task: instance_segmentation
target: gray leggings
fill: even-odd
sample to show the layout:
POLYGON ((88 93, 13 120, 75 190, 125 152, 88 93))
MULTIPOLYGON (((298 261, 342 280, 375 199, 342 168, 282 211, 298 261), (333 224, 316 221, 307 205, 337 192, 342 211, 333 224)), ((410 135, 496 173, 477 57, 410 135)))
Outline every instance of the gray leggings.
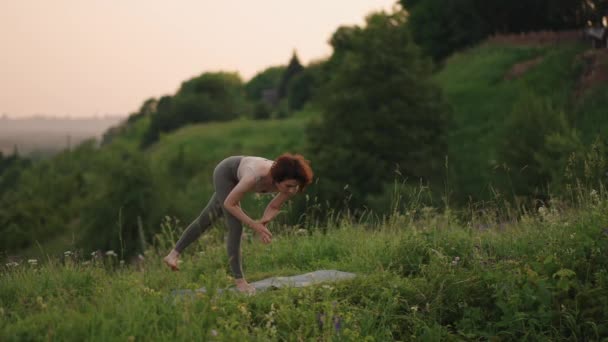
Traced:
POLYGON ((215 169, 213 175, 213 180, 215 191, 208 203, 201 213, 186 229, 177 243, 174 249, 181 254, 184 249, 195 240, 212 225, 217 218, 224 216, 228 227, 227 249, 231 270, 235 279, 239 279, 243 278, 241 259, 240 247, 242 232, 242 222, 225 210, 223 204, 226 198, 238 182, 237 172, 242 156, 233 156, 225 159, 218 164, 215 169))

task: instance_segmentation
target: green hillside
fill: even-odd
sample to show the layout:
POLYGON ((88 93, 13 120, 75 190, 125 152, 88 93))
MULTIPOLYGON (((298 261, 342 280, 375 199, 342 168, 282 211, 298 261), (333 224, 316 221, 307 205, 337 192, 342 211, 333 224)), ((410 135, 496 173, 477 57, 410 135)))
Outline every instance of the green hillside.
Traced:
MULTIPOLYGON (((194 218, 203 207, 213 191, 211 179, 214 167, 221 160, 232 155, 253 155, 262 156, 272 159, 284 152, 301 153, 305 140, 305 128, 308 121, 307 117, 300 116, 282 120, 240 120, 224 123, 218 123, 191 125, 161 137, 160 141, 149 150, 151 165, 154 171, 171 189, 172 214, 187 220, 194 218)), ((251 209, 255 215, 264 208, 259 208, 257 200, 249 198, 243 205, 251 209)))
POLYGON ((497 152, 504 136, 510 134, 516 135, 521 132, 505 132, 505 123, 517 104, 531 97, 550 102, 556 108, 565 111, 584 141, 589 142, 606 127, 608 120, 603 114, 608 103, 605 85, 585 92, 596 94, 582 97, 577 96, 579 81, 583 71, 583 64, 580 57, 585 50, 585 46, 574 44, 543 46, 516 46, 492 44, 485 44, 456 54, 447 61, 445 67, 433 77, 443 90, 454 110, 449 132, 449 165, 451 178, 452 194, 457 198, 487 198, 491 195, 490 187, 504 182, 507 176, 501 167, 497 152))

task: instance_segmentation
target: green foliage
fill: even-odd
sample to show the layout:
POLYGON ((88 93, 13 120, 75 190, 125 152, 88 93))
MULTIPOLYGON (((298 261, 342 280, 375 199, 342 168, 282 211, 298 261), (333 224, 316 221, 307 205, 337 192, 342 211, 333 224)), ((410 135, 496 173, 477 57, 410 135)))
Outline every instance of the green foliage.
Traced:
POLYGON ((599 25, 601 16, 605 15, 606 4, 600 0, 591 1, 569 0, 534 0, 522 1, 478 0, 453 0, 448 2, 439 0, 400 0, 401 5, 411 14, 409 20, 416 42, 436 60, 441 60, 458 50, 473 45, 487 37, 493 34, 530 32, 535 31, 556 31, 570 29, 578 29, 585 26, 589 19, 599 25))
POLYGON ((149 98, 141 106, 138 112, 133 113, 128 116, 127 120, 114 127, 109 128, 103 135, 101 142, 102 145, 106 145, 115 140, 121 138, 137 142, 141 141, 149 123, 150 117, 155 113, 158 102, 155 98, 149 98))
POLYGON ((253 119, 257 120, 268 119, 270 118, 271 114, 271 109, 269 105, 264 102, 260 101, 255 104, 253 112, 253 119))
POLYGON ((330 80, 319 91, 318 103, 323 112, 321 121, 311 126, 307 134, 311 148, 313 164, 322 177, 319 184, 323 189, 324 198, 334 203, 344 198, 344 188, 353 196, 349 199, 354 206, 361 204, 367 195, 381 192, 383 183, 393 181, 395 168, 405 176, 417 180, 423 178, 427 181, 435 181, 446 152, 445 131, 448 110, 438 88, 429 81, 431 65, 429 61, 421 57, 419 50, 413 43, 405 22, 405 13, 397 12, 392 14, 378 13, 368 16, 366 27, 342 27, 335 32, 331 39, 334 52, 328 63, 332 72, 330 80))
MULTIPOLYGON (((525 105, 532 98, 539 103, 551 103, 552 111, 557 116, 565 114, 569 126, 576 127, 579 139, 584 143, 591 132, 587 130, 573 118, 573 95, 581 72, 577 56, 584 50, 582 46, 566 44, 555 47, 523 47, 486 44, 456 55, 447 60, 444 68, 434 76, 452 107, 453 113, 448 129, 449 133, 448 190, 453 204, 463 204, 469 201, 492 200, 498 195, 512 194, 514 186, 525 193, 534 193, 534 188, 542 188, 547 184, 535 184, 526 189, 520 188, 510 180, 511 174, 505 170, 499 150, 509 149, 504 139, 512 141, 522 137, 517 130, 509 132, 505 127, 506 123, 514 120, 510 116, 517 115, 520 122, 527 120, 525 105), (537 64, 514 78, 508 78, 515 66, 536 59, 537 64)), ((564 165, 553 164, 549 169, 552 178, 563 175, 564 165)), ((548 150, 568 152, 569 148, 560 146, 557 140, 548 150)), ((598 104, 596 112, 588 113, 588 118, 594 117, 595 122, 602 122, 598 104)), ((534 150, 531 146, 527 153, 522 145, 521 153, 532 158, 534 150)), ((517 173, 526 164, 518 164, 510 173, 517 173)), ((558 159, 562 161, 567 159, 567 155, 560 155, 558 159)), ((566 133, 563 138, 571 140, 566 133)), ((531 122, 538 120, 530 117, 531 122)), ((554 123, 542 123, 550 126, 554 123)))
POLYGON ((91 166, 95 156, 95 147, 93 141, 89 141, 78 146, 72 151, 65 151, 55 156, 51 159, 36 163, 20 171, 15 184, 4 192, 0 193, 0 234, 4 237, 0 244, 0 249, 11 252, 32 246, 37 242, 43 242, 55 236, 71 231, 73 223, 78 217, 79 211, 83 204, 83 199, 89 191, 85 184, 88 176, 92 170, 91 166))
POLYGON ((146 157, 132 147, 114 144, 105 150, 100 152, 94 166, 103 172, 96 173, 90 180, 88 185, 91 189, 90 195, 87 199, 81 215, 82 232, 79 236, 79 244, 85 251, 96 250, 113 250, 122 255, 132 255, 138 252, 142 252, 146 242, 145 237, 150 238, 160 221, 163 211, 161 198, 163 189, 155 180, 146 157))
POLYGON ((323 68, 323 63, 312 63, 290 80, 288 87, 288 96, 289 110, 293 112, 301 110, 305 104, 312 100, 318 87, 320 86, 322 77, 321 73, 323 68))
POLYGON ((275 67, 270 67, 258 73, 250 80, 245 84, 245 90, 248 98, 252 101, 259 101, 263 99, 262 95, 264 90, 274 89, 278 89, 279 84, 281 80, 282 75, 285 73, 286 67, 282 66, 273 66, 275 67))
POLYGON ((563 172, 563 168, 569 155, 579 149, 581 144, 577 134, 571 127, 564 112, 557 109, 548 101, 534 96, 527 96, 514 105, 513 110, 506 120, 498 152, 501 163, 505 163, 508 168, 514 194, 518 196, 547 198, 548 194, 547 186, 563 172))
POLYGON ((17 154, 12 154, 8 156, 4 156, 0 151, 0 194, 5 193, 10 190, 14 188, 18 183, 21 172, 28 168, 32 164, 30 159, 21 157, 17 154))
POLYGON ((304 68, 299 61, 295 51, 294 52, 285 70, 282 75, 281 80, 277 88, 279 100, 285 98, 288 94, 289 85, 293 78, 300 73, 301 73, 304 68))
POLYGON ((167 235, 156 235, 157 244, 147 249, 144 260, 123 264, 113 255, 70 254, 30 263, 20 261, 2 267, 0 281, 0 340, 43 340, 49 336, 59 340, 287 340, 406 341, 429 340, 552 340, 600 340, 608 334, 608 259, 604 257, 608 242, 604 229, 608 223, 608 198, 603 197, 576 210, 569 209, 532 213, 505 227, 477 228, 474 222, 455 223, 444 215, 431 215, 416 219, 394 216, 387 223, 369 227, 346 221, 324 234, 322 227, 306 226, 303 234, 295 230, 277 234, 271 245, 263 245, 250 239, 243 240, 244 267, 249 281, 308 272, 318 269, 336 269, 357 273, 355 280, 298 288, 286 288, 244 297, 228 291, 218 295, 215 289, 231 287, 222 235, 211 232, 182 255, 181 272, 171 272, 159 261, 174 241, 166 241, 167 235), (174 289, 196 289, 203 286, 211 291, 191 297, 175 297, 171 294, 174 289))
POLYGON ((570 192, 577 191, 577 196, 581 196, 578 192, 581 187, 588 189, 601 189, 608 184, 608 140, 602 136, 596 136, 596 138, 590 145, 583 147, 574 153, 570 154, 564 167, 560 184, 562 186, 561 190, 570 190, 570 192))
MULTIPOLYGON (((444 59, 456 50, 473 45, 487 36, 488 30, 486 21, 476 9, 477 0, 459 0, 453 1, 431 0, 425 0, 411 7, 409 23, 415 40, 425 52, 436 60, 444 59)), ((405 0, 406 6, 410 2, 405 0)))
POLYGON ((250 110, 242 82, 238 74, 222 72, 216 73, 205 73, 198 77, 183 82, 178 92, 172 97, 166 96, 161 98, 156 107, 156 112, 152 115, 149 129, 144 138, 143 145, 147 146, 157 141, 160 134, 171 131, 188 124, 213 121, 225 121, 235 119, 248 114, 250 110))

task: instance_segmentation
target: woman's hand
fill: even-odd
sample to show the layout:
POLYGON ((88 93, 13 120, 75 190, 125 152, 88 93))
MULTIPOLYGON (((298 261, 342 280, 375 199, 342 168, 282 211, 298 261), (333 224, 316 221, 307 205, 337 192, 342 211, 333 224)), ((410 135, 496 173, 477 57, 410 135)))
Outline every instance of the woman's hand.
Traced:
POLYGON ((251 226, 252 229, 258 233, 262 242, 267 244, 271 242, 272 238, 272 236, 271 232, 267 229, 265 225, 259 221, 255 221, 251 226))

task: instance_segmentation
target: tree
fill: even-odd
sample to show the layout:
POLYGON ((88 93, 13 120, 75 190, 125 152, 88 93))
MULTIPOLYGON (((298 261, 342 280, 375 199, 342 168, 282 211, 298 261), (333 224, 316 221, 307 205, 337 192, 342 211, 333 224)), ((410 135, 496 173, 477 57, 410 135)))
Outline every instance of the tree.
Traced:
POLYGON ((163 96, 156 105, 156 110, 151 117, 150 126, 144 137, 143 146, 147 146, 158 140, 160 133, 172 131, 189 124, 214 121, 228 121, 247 114, 250 110, 250 105, 246 99, 242 82, 237 73, 216 72, 218 73, 205 73, 197 77, 184 82, 174 96, 163 96))
POLYGON ((280 100, 286 97, 290 81, 298 74, 304 69, 299 60, 297 56, 295 50, 285 71, 282 76, 281 80, 278 87, 278 96, 280 100))
POLYGON ((489 29, 486 22, 477 9, 476 0, 453 0, 449 1, 439 0, 423 0, 411 9, 409 22, 415 41, 422 47, 425 52, 436 60, 440 60, 448 56, 454 51, 473 44, 487 36, 489 29))
POLYGON ((411 14, 409 20, 415 40, 428 53, 436 60, 441 60, 455 51, 476 43, 493 34, 503 34, 547 30, 555 31, 580 28, 586 25, 587 20, 597 23, 606 12, 606 5, 604 0, 537 0, 515 1, 491 0, 400 0, 401 5, 411 14))
POLYGON ((316 63, 311 63, 291 80, 288 87, 288 104, 289 110, 297 111, 303 108, 306 103, 312 100, 315 90, 320 86, 322 79, 321 73, 323 68, 323 63, 320 62, 316 63))
POLYGON ((334 51, 328 63, 332 73, 328 82, 320 88, 318 101, 323 113, 322 120, 311 125, 307 132, 313 164, 321 177, 319 184, 329 201, 335 204, 343 199, 345 187, 354 206, 364 203, 366 196, 382 191, 382 185, 393 180, 396 167, 406 177, 434 181, 447 151, 445 140, 448 109, 437 86, 433 85, 429 79, 432 67, 431 62, 422 57, 420 50, 414 43, 406 25, 406 16, 404 12, 398 11, 392 14, 376 13, 366 17, 366 27, 341 27, 335 32, 330 41, 334 51))
POLYGON ((263 99, 262 96, 265 90, 273 89, 277 89, 279 85, 282 76, 286 70, 286 66, 273 66, 275 67, 270 67, 261 72, 257 73, 252 79, 245 84, 245 91, 249 100, 254 101, 259 101, 263 99))
POLYGON ((95 162, 96 169, 103 170, 90 176, 88 185, 93 189, 85 200, 81 216, 83 230, 79 240, 79 245, 88 250, 112 250, 125 255, 132 255, 138 252, 142 252, 142 239, 149 239, 160 222, 162 201, 161 197, 162 191, 152 174, 150 166, 145 156, 128 145, 114 144, 99 153, 98 158, 95 162))

